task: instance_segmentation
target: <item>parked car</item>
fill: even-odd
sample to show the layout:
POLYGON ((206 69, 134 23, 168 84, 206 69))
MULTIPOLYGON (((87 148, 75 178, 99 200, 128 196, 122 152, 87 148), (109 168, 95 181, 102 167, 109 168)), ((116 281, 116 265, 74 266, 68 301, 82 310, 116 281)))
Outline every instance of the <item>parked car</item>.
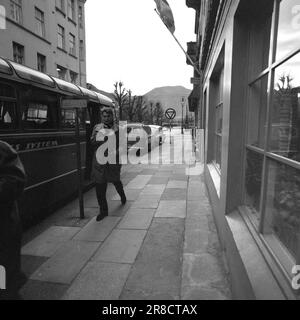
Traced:
MULTIPOLYGON (((127 124, 126 124, 128 139, 127 144, 127 148, 128 152, 131 148, 131 150, 136 149, 141 149, 143 155, 150 151, 151 149, 151 139, 152 131, 150 127, 150 126, 142 124, 143 123, 129 123, 127 124), (139 137, 143 136, 144 134, 146 138, 147 136, 147 142, 145 148, 141 148, 141 147, 136 145, 139 141, 139 137), (132 139, 132 135, 136 135, 139 136, 135 139, 136 140, 132 139), (131 135, 131 137, 128 136, 131 135)), ((140 150, 137 153, 138 157, 141 154, 140 150)))
POLYGON ((152 136, 154 136, 154 141, 155 145, 162 145, 164 142, 166 137, 161 126, 155 125, 149 125, 152 131, 152 136))

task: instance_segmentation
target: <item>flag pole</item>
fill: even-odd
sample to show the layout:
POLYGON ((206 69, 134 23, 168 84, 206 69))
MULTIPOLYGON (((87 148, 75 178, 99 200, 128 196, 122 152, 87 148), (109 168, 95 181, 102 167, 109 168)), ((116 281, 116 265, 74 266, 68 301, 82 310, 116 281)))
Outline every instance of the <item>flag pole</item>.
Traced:
POLYGON ((164 22, 161 16, 158 12, 157 9, 154 9, 157 14, 170 33, 177 43, 184 53, 187 58, 191 63, 198 73, 199 75, 201 74, 200 71, 196 65, 191 58, 184 49, 178 40, 175 36, 167 26, 164 22))

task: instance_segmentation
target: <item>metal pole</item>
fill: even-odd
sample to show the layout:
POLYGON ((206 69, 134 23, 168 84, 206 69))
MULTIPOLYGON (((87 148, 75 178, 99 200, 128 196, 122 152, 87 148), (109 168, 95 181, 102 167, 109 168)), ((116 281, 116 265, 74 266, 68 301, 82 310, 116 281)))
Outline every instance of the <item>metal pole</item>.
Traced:
POLYGON ((170 146, 171 144, 171 120, 169 121, 170 131, 170 146))
POLYGON ((84 219, 85 218, 84 211, 83 194, 82 177, 81 155, 80 140, 79 115, 79 108, 76 108, 76 125, 75 129, 76 143, 77 163, 78 183, 79 204, 80 210, 80 219, 84 219))
POLYGON ((187 58, 191 63, 194 68, 198 73, 199 75, 201 74, 200 71, 194 62, 184 49, 173 33, 171 31, 165 24, 163 20, 160 15, 156 9, 154 9, 157 14, 160 18, 163 23, 169 31, 173 37, 184 53, 187 58))
POLYGON ((182 101, 182 119, 181 130, 181 134, 184 134, 183 127, 184 116, 183 115, 183 109, 184 105, 182 101))

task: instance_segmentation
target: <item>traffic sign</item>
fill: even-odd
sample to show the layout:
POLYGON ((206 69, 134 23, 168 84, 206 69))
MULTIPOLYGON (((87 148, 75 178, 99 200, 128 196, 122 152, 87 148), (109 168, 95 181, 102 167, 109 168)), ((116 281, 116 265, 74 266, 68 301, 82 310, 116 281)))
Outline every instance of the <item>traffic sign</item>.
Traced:
POLYGON ((171 108, 168 108, 165 113, 166 118, 170 120, 172 120, 176 117, 176 113, 175 109, 171 108))

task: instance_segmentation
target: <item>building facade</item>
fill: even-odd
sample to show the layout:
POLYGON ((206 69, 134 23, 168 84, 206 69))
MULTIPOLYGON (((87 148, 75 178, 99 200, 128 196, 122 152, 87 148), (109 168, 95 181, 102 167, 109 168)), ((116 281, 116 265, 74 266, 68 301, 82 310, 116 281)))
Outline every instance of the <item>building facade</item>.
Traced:
POLYGON ((215 221, 231 275, 233 293, 235 298, 246 299, 299 299, 300 277, 300 103, 300 12, 299 1, 293 0, 186 0, 186 5, 196 10, 195 28, 197 39, 193 45, 196 49, 195 60, 201 71, 198 83, 190 97, 190 109, 197 114, 200 127, 205 129, 205 155, 204 172, 207 189, 211 200, 215 221))
POLYGON ((86 87, 86 66, 85 33, 85 4, 86 0, 0 0, 0 5, 5 9, 6 21, 6 25, 5 29, 0 30, 0 56, 4 57, 25 65, 29 67, 62 79, 86 87))

